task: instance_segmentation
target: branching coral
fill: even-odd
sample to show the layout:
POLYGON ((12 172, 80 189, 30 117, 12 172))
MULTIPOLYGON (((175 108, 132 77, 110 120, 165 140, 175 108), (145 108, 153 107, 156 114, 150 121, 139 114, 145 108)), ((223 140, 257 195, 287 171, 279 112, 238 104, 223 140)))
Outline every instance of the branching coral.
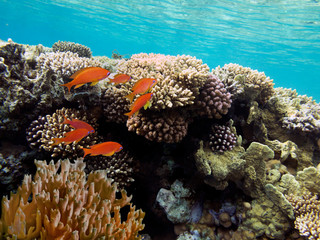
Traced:
POLYGON ((228 150, 232 150, 235 145, 237 141, 236 135, 234 134, 229 126, 225 125, 220 125, 216 124, 212 126, 210 135, 209 136, 209 145, 213 151, 223 152, 228 150))
POLYGON ((59 76, 64 77, 69 77, 75 72, 83 68, 90 67, 101 67, 101 63, 97 60, 91 58, 81 57, 76 53, 68 52, 48 52, 46 53, 42 53, 37 59, 37 67, 42 71, 51 70, 59 76))
POLYGON ((161 112, 154 112, 143 115, 139 113, 137 116, 130 118, 127 122, 127 126, 129 131, 135 131, 139 135, 141 135, 151 141, 171 143, 180 142, 187 133, 188 126, 189 122, 184 116, 184 114, 178 114, 177 112, 169 111, 163 111, 161 112))
POLYGON ((296 196, 292 195, 287 196, 287 198, 292 205, 294 209, 296 219, 295 220, 295 228, 299 230, 301 236, 306 236, 310 240, 316 240, 320 239, 320 201, 318 196, 310 193, 312 192, 307 192, 301 197, 296 196))
POLYGON ((99 170, 106 170, 107 176, 108 178, 112 179, 117 183, 120 188, 124 188, 129 186, 134 180, 132 176, 134 170, 136 170, 134 165, 133 158, 129 157, 128 153, 122 150, 122 151, 110 157, 100 156, 93 156, 95 157, 88 156, 87 159, 87 168, 86 168, 89 172, 99 170))
POLYGON ((33 121, 30 126, 27 130, 27 139, 31 147, 35 149, 42 150, 51 153, 51 157, 69 157, 73 158, 82 155, 82 151, 80 147, 86 148, 97 143, 99 139, 97 132, 90 134, 77 143, 74 142, 68 145, 61 144, 53 146, 50 145, 53 143, 52 138, 59 138, 63 137, 65 133, 71 131, 73 128, 66 124, 62 124, 65 115, 68 119, 73 118, 81 120, 90 123, 96 130, 97 126, 96 120, 93 116, 88 115, 84 112, 79 111, 70 109, 62 108, 51 115, 47 115, 44 117, 40 116, 37 120, 33 121))
POLYGON ((127 116, 124 115, 124 113, 129 112, 129 100, 125 97, 129 92, 123 89, 122 89, 115 87, 109 87, 111 88, 107 88, 101 99, 101 102, 103 107, 103 111, 105 118, 106 121, 108 122, 125 123, 127 120, 127 116))
POLYGON ((127 240, 142 239, 137 233, 145 227, 142 223, 145 213, 140 210, 135 210, 135 207, 130 203, 132 196, 128 197, 125 190, 121 190, 121 198, 116 197, 117 189, 116 184, 111 184, 111 180, 106 178, 106 173, 102 171, 91 172, 87 177, 84 171, 85 164, 79 160, 72 164, 67 160, 61 161, 59 160, 55 165, 52 160, 49 165, 44 161, 34 161, 37 167, 37 171, 32 182, 31 176, 26 175, 22 184, 15 194, 11 194, 10 199, 4 197, 2 201, 2 212, 0 224, 1 236, 7 239, 123 239, 127 240), (129 204, 128 213, 125 220, 121 215, 119 211, 129 204), (60 163, 62 168, 59 173, 60 163))
POLYGON ((265 72, 259 72, 248 67, 244 67, 237 64, 226 64, 221 68, 219 65, 213 72, 225 85, 228 90, 233 94, 233 99, 238 99, 247 101, 251 101, 255 100, 262 104, 266 102, 274 93, 273 86, 274 84, 272 80, 263 73, 265 72))
POLYGON ((78 57, 83 57, 90 58, 92 55, 91 49, 83 45, 77 43, 65 41, 60 41, 59 39, 59 41, 54 43, 52 46, 52 50, 55 52, 71 52, 76 53, 80 56, 78 57))
POLYGON ((129 90, 133 83, 137 82, 140 78, 154 78, 158 80, 158 83, 153 87, 152 91, 154 94, 152 98, 152 105, 151 109, 161 109, 179 107, 193 104, 195 98, 199 93, 199 89, 203 86, 207 79, 209 71, 208 65, 202 63, 202 61, 190 56, 184 55, 173 56, 158 54, 148 54, 142 53, 133 55, 129 60, 123 60, 119 63, 118 72, 127 74, 132 77, 131 84, 129 83, 122 86, 128 90, 129 90))
POLYGON ((201 89, 200 94, 197 98, 196 103, 196 107, 197 111, 195 111, 198 115, 203 116, 207 116, 210 118, 215 118, 220 119, 223 115, 227 114, 228 110, 232 104, 231 95, 227 90, 222 82, 214 75, 210 74, 206 83, 201 89))

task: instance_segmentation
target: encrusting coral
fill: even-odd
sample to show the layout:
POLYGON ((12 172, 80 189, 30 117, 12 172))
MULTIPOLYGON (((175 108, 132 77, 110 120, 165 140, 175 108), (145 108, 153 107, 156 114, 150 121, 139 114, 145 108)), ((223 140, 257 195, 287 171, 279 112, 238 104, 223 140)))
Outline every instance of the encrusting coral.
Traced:
POLYGON ((91 49, 83 45, 77 43, 65 41, 60 41, 59 39, 59 41, 54 43, 52 46, 52 47, 53 52, 71 52, 76 53, 81 57, 91 58, 92 56, 92 54, 91 49))
POLYGON ((81 147, 87 148, 92 145, 96 144, 100 139, 97 132, 90 134, 77 143, 74 142, 70 144, 66 145, 62 144, 51 146, 53 138, 59 138, 63 137, 65 133, 70 131, 74 129, 67 124, 62 124, 64 116, 69 119, 73 118, 81 120, 87 122, 92 125, 95 130, 97 127, 97 119, 90 115, 82 111, 71 109, 61 108, 51 115, 41 116, 36 120, 33 121, 27 130, 27 140, 31 148, 45 151, 51 153, 51 157, 66 157, 75 158, 79 157, 82 153, 81 147))
POLYGON ((244 67, 238 64, 229 63, 231 64, 226 64, 221 68, 219 65, 213 72, 225 85, 228 90, 233 95, 233 99, 237 99, 241 100, 250 101, 254 100, 260 103, 264 103, 273 95, 274 91, 273 86, 274 84, 272 80, 263 73, 265 72, 259 72, 248 67, 244 67))
POLYGON ((142 239, 137 233, 145 227, 142 223, 145 213, 140 210, 135 210, 135 206, 130 203, 132 197, 127 195, 126 190, 122 190, 120 199, 117 194, 117 185, 111 183, 111 179, 107 179, 105 171, 90 172, 87 176, 84 171, 85 165, 82 161, 78 160, 73 164, 68 161, 70 160, 58 161, 55 165, 52 160, 48 165, 45 161, 36 161, 37 171, 32 182, 31 175, 26 175, 22 184, 18 189, 16 193, 11 194, 10 199, 4 197, 2 201, 2 213, 0 223, 1 238, 10 239, 63 239, 67 240, 72 239, 116 239, 131 240, 142 239), (129 204, 126 218, 123 218, 123 212, 121 210, 129 204), (60 163, 61 168, 59 173, 60 163))
POLYGON ((295 215, 295 228, 299 230, 301 236, 306 236, 310 240, 316 240, 320 239, 320 201, 318 195, 307 192, 300 197, 291 194, 286 196, 289 201, 292 205, 294 209, 295 215))
POLYGON ((129 60, 123 60, 119 63, 118 70, 119 73, 124 73, 132 77, 130 83, 122 85, 125 89, 129 90, 133 84, 142 78, 155 78, 159 82, 152 88, 153 96, 151 109, 162 109, 186 106, 194 104, 195 97, 199 94, 199 89, 206 83, 209 72, 209 67, 200 60, 190 56, 184 55, 173 56, 160 54, 150 54, 143 53, 132 55, 129 60))

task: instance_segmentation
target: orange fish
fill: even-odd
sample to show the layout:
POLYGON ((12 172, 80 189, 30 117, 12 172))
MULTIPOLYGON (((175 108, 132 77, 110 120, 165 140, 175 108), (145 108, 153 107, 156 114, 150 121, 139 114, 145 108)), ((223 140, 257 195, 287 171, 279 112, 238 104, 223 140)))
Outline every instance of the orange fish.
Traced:
POLYGON ((153 93, 147 93, 137 98, 133 104, 131 105, 130 109, 131 111, 127 113, 123 114, 126 115, 130 118, 132 115, 137 114, 138 114, 139 111, 143 106, 145 110, 146 109, 151 106, 150 100, 153 95, 153 93))
POLYGON ((81 129, 77 129, 66 133, 65 134, 63 138, 55 138, 51 139, 52 141, 53 139, 54 143, 50 145, 52 146, 57 145, 63 142, 66 144, 69 144, 73 142, 78 142, 83 138, 87 136, 90 132, 86 129, 82 128, 81 129))
POLYGON ((116 142, 111 142, 105 142, 91 146, 90 147, 89 149, 85 148, 82 148, 84 152, 84 157, 89 154, 92 156, 102 155, 105 156, 111 156, 115 153, 120 151, 123 149, 122 145, 116 142))
POLYGON ((121 83, 125 83, 129 81, 131 78, 131 77, 125 74, 116 74, 113 79, 109 79, 110 81, 110 83, 114 83, 116 85, 121 83))
POLYGON ((62 124, 68 124, 72 126, 72 127, 76 129, 80 129, 83 128, 88 130, 90 134, 91 133, 94 133, 95 131, 91 125, 85 122, 78 119, 73 119, 72 117, 72 120, 67 119, 64 115, 63 118, 64 116, 64 122, 63 120, 62 124))
POLYGON ((109 76, 110 75, 110 71, 100 67, 88 67, 80 70, 74 73, 70 78, 73 79, 73 80, 65 84, 60 85, 63 86, 67 87, 69 92, 70 92, 72 86, 75 86, 75 89, 80 87, 85 84, 91 82, 91 86, 92 86, 96 85, 99 81, 109 76))
POLYGON ((139 94, 143 94, 149 91, 157 82, 157 80, 152 78, 143 78, 136 82, 135 84, 132 88, 132 93, 128 94, 130 95, 124 96, 127 98, 132 102, 135 95, 139 94))

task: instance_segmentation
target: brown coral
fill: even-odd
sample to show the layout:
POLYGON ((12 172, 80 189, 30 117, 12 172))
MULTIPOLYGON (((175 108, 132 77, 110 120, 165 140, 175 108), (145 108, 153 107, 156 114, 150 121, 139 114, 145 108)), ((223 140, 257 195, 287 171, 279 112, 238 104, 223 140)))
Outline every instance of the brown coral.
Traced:
POLYGON ((318 196, 309 192, 300 197, 292 195, 286 196, 288 200, 292 205, 294 209, 296 219, 295 220, 295 228, 299 230, 301 236, 305 236, 311 240, 315 240, 320 239, 320 201, 318 196))
POLYGON ((52 50, 55 52, 71 52, 76 53, 81 57, 91 58, 92 57, 92 53, 89 47, 77 43, 65 41, 60 41, 59 39, 59 41, 54 43, 52 46, 52 50))
POLYGON ((102 171, 91 172, 87 177, 84 171, 85 165, 82 161, 76 161, 73 165, 67 160, 61 161, 59 160, 55 165, 52 160, 49 165, 44 161, 35 161, 37 169, 33 182, 30 175, 26 175, 22 184, 15 194, 11 194, 10 199, 4 197, 2 201, 2 212, 0 224, 1 237, 8 239, 101 239, 123 239, 127 240, 142 239, 137 233, 145 227, 142 223, 145 214, 140 210, 135 210, 135 207, 130 203, 132 196, 128 197, 125 190, 121 190, 121 198, 116 197, 117 187, 115 184, 111 184, 111 180, 106 178, 106 173, 102 171), (125 220, 121 219, 120 209, 128 205, 130 206, 125 220), (61 164, 61 169, 58 174, 58 172, 61 164), (30 195, 33 197, 29 200, 30 195))
POLYGON ((154 78, 158 80, 158 83, 153 87, 152 91, 154 94, 152 98, 152 104, 151 109, 162 109, 186 106, 194 104, 194 99, 199 93, 199 88, 203 86, 207 79, 209 71, 209 67, 200 60, 190 56, 184 55, 173 56, 160 54, 150 54, 143 53, 134 55, 128 60, 123 60, 119 63, 118 70, 119 73, 124 73, 130 75, 132 79, 129 84, 122 85, 125 89, 130 90, 132 84, 143 78, 154 78))
POLYGON ((80 157, 83 153, 80 147, 86 148, 97 143, 100 140, 98 136, 97 132, 90 134, 77 143, 72 143, 68 145, 61 144, 53 146, 50 145, 53 143, 52 138, 59 138, 63 137, 65 133, 71 131, 73 128, 66 124, 62 124, 63 120, 64 120, 63 116, 65 116, 69 119, 73 118, 81 120, 87 122, 92 125, 94 129, 97 129, 97 125, 96 120, 93 116, 88 116, 85 112, 69 109, 63 108, 51 115, 47 115, 44 117, 40 116, 37 120, 33 121, 30 126, 27 130, 27 140, 31 148, 45 151, 51 153, 51 157, 68 157, 73 158, 80 157))
POLYGON ((272 96, 274 92, 273 85, 274 85, 273 80, 266 76, 264 72, 259 72, 248 67, 244 67, 238 64, 229 63, 231 64, 226 64, 221 68, 219 65, 213 72, 226 86, 233 96, 233 99, 238 99, 248 101, 257 101, 263 104, 272 96))
POLYGON ((133 172, 134 172, 133 159, 132 157, 129 157, 128 153, 122 150, 122 151, 110 157, 100 156, 93 156, 95 157, 89 156, 87 158, 87 168, 86 168, 89 172, 99 170, 106 170, 107 176, 108 178, 112 179, 117 183, 120 188, 124 188, 129 186, 134 180, 132 176, 133 172))
POLYGON ((106 121, 108 122, 125 123, 127 120, 127 116, 124 115, 124 113, 129 112, 129 104, 130 104, 128 99, 123 96, 125 96, 130 92, 116 87, 110 87, 108 88, 107 88, 104 94, 101 99, 101 104, 102 102, 104 116, 106 121))
POLYGON ((220 119, 223 115, 227 114, 228 110, 231 106, 232 101, 231 99, 231 95, 226 89, 223 83, 214 75, 209 75, 206 83, 201 89, 200 94, 196 101, 196 113, 201 116, 208 116, 209 118, 213 118, 220 119))
POLYGON ((189 122, 183 114, 179 114, 173 111, 162 111, 160 112, 155 112, 149 113, 145 115, 139 114, 137 116, 129 118, 127 122, 127 126, 129 131, 135 131, 139 135, 141 135, 151 141, 161 142, 172 143, 180 142, 187 133, 188 125, 189 122))

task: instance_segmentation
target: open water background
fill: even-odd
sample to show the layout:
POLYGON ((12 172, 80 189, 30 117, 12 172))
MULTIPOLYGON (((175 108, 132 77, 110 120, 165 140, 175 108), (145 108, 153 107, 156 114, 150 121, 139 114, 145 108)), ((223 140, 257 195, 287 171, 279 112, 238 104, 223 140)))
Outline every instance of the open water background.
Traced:
POLYGON ((127 56, 135 53, 150 52, 175 55, 184 54, 195 56, 213 68, 232 62, 264 72, 274 80, 276 87, 283 87, 297 89, 298 93, 312 96, 318 103, 320 99, 320 0, 235 0, 231 1, 223 0, 166 0, 162 1, 148 0, 132 0, 128 1, 120 0, 73 0, 69 1, 57 0, 34 0, 30 1, 24 0, 15 1, 9 0, 0 0, 0 39, 6 40, 11 37, 15 42, 34 45, 41 44, 51 47, 53 43, 59 40, 80 43, 90 47, 94 55, 105 55, 110 57, 114 49, 127 56))

